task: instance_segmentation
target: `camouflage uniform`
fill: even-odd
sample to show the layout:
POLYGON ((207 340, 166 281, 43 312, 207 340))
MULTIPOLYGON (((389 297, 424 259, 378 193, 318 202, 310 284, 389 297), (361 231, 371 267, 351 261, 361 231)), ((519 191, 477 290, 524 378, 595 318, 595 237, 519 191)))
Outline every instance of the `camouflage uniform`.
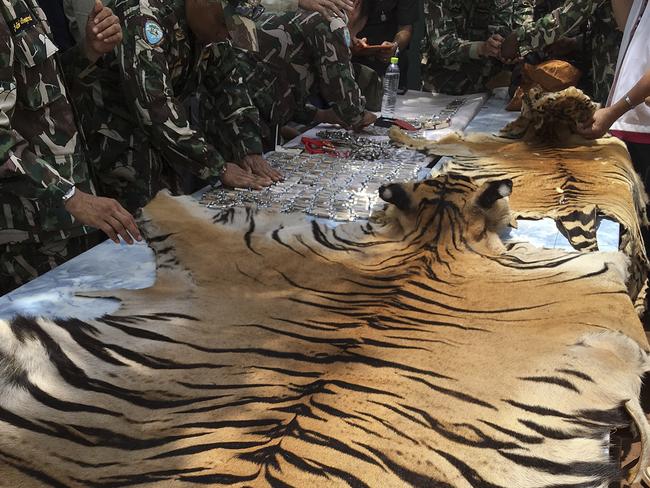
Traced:
POLYGON ((216 179, 227 161, 237 161, 249 154, 260 154, 262 150, 259 134, 259 116, 238 73, 235 52, 229 42, 200 47, 186 23, 184 0, 115 0, 114 11, 121 21, 124 37, 122 44, 113 54, 104 58, 102 66, 95 66, 83 73, 77 97, 82 115, 82 125, 87 132, 91 164, 96 174, 99 191, 118 200, 131 212, 144 205, 163 187, 179 192, 181 172, 188 171, 202 179, 216 179), (190 127, 190 119, 184 102, 198 93, 200 97, 203 114, 200 128, 190 127))
POLYGON ((592 86, 591 95, 594 100, 602 103, 606 101, 614 76, 619 49, 623 34, 618 29, 611 7, 611 2, 604 0, 566 0, 563 5, 534 22, 522 26, 517 32, 521 56, 525 56, 534 51, 540 50, 564 37, 570 37, 578 35, 582 32, 587 32, 587 58, 591 60, 591 78, 592 86))
POLYGON ((370 96, 370 108, 377 108, 381 94, 381 83, 379 77, 367 67, 351 64, 350 35, 345 21, 336 17, 329 23, 318 13, 299 9, 282 15, 265 14, 257 22, 258 53, 240 52, 239 56, 241 71, 246 73, 245 81, 263 120, 270 125, 282 125, 291 120, 307 124, 312 122, 316 113, 316 108, 308 103, 308 97, 319 94, 331 107, 341 120, 350 125, 358 123, 367 107, 365 93, 370 96))
MULTIPOLYGON (((63 206, 61 198, 75 185, 89 194, 92 190, 82 146, 56 54, 57 49, 50 39, 50 32, 44 14, 34 0, 0 0, 0 154, 0 294, 45 272, 89 247, 92 241, 97 240, 96 233, 78 224, 63 206)), ((67 53, 72 58, 66 64, 80 69, 84 66, 78 50, 67 53)))
POLYGON ((508 67, 494 58, 480 58, 478 52, 479 46, 493 34, 500 34, 505 37, 520 25, 531 20, 533 15, 533 2, 529 0, 425 0, 425 19, 427 27, 427 35, 423 48, 423 80, 425 89, 450 94, 461 94, 484 91, 489 80, 508 67))

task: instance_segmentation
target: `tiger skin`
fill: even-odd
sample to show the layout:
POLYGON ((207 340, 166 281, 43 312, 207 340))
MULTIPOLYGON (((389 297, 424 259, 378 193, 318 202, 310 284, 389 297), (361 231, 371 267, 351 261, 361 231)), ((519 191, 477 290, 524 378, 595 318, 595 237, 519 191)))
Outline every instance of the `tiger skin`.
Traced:
POLYGON ((508 201, 511 180, 481 182, 453 173, 419 183, 391 184, 381 189, 381 196, 391 204, 372 221, 330 228, 297 215, 284 215, 239 208, 213 214, 188 198, 161 194, 145 209, 142 226, 157 259, 157 281, 150 289, 112 293, 122 306, 117 313, 92 321, 17 318, 0 324, 0 485, 4 487, 188 487, 192 486, 303 487, 603 487, 625 475, 636 480, 648 466, 648 424, 639 407, 640 377, 650 369, 649 347, 624 286, 628 259, 620 253, 572 253, 537 249, 521 244, 505 246, 496 235, 511 219, 508 201), (637 471, 622 473, 607 452, 609 431, 633 423, 644 438, 644 453, 637 471))
POLYGON ((574 87, 570 87, 556 92, 546 92, 541 86, 536 85, 523 94, 521 115, 515 120, 502 129, 500 136, 515 139, 522 139, 547 145, 570 144, 584 139, 575 136, 578 126, 589 122, 599 106, 580 90, 574 87))
POLYGON ((647 277, 648 263, 640 225, 648 225, 646 210, 647 197, 638 174, 633 169, 628 152, 623 142, 612 137, 591 141, 573 136, 563 139, 565 144, 548 145, 540 142, 528 132, 529 136, 522 140, 511 140, 486 134, 472 134, 467 136, 453 134, 435 142, 411 138, 402 131, 391 129, 391 137, 396 143, 432 154, 452 157, 441 165, 439 172, 460 172, 472 177, 478 182, 496 178, 511 178, 517 188, 526 189, 515 193, 510 202, 515 218, 530 219, 553 218, 560 231, 577 251, 598 251, 596 235, 600 218, 605 217, 618 222, 622 228, 619 249, 633 260, 627 286, 633 299, 637 297, 647 277))

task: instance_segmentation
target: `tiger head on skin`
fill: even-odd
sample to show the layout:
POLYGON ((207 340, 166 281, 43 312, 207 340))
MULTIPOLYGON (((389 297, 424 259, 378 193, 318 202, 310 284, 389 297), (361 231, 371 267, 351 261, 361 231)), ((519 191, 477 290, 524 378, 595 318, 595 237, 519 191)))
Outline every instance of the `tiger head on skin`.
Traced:
POLYGON ((380 197, 389 204, 384 213, 384 220, 397 225, 401 228, 406 238, 427 242, 435 246, 452 241, 457 247, 461 242, 470 247, 475 248, 477 243, 485 243, 487 252, 499 254, 505 249, 498 234, 513 223, 509 200, 513 184, 509 179, 490 181, 480 184, 475 183, 473 179, 460 174, 450 173, 435 178, 417 182, 389 184, 380 188, 379 193, 380 197))

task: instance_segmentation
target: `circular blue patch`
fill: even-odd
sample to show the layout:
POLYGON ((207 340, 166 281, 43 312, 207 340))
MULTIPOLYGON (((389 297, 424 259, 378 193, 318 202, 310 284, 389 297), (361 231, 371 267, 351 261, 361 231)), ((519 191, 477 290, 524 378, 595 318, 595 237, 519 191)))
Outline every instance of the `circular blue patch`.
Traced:
POLYGON ((145 38, 150 45, 154 46, 158 44, 163 40, 164 36, 162 27, 156 22, 149 19, 145 24, 144 29, 145 38))

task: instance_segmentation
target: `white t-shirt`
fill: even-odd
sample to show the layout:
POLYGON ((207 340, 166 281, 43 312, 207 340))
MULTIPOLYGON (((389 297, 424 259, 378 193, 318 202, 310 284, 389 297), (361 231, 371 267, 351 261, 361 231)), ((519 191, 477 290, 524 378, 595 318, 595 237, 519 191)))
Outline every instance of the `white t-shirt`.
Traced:
MULTIPOLYGON (((632 6, 625 29, 624 36, 619 54, 616 77, 610 93, 608 105, 612 105, 624 98, 650 68, 650 3, 645 0, 635 0, 632 6), (640 19, 636 31, 632 32, 640 19)), ((642 133, 650 133, 650 107, 643 102, 634 109, 628 112, 612 126, 612 130, 642 133)))

